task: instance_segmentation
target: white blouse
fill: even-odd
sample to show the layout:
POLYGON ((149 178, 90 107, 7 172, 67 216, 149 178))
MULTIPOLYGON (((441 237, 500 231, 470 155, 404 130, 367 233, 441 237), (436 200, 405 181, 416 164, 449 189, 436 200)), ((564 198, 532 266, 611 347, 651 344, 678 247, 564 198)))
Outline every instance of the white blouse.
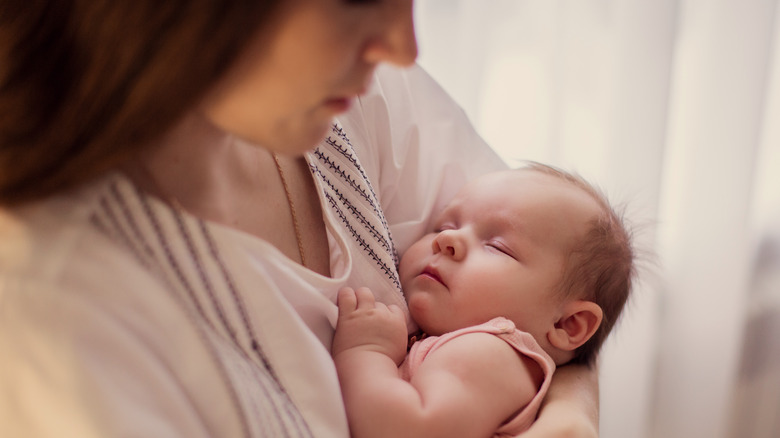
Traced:
POLYGON ((421 69, 379 69, 371 89, 348 113, 338 119, 325 140, 306 156, 319 191, 330 248, 332 278, 324 277, 293 262, 267 242, 231 228, 201 220, 144 194, 121 174, 110 174, 82 189, 22 208, 0 210, 0 436, 303 437, 349 437, 336 374, 329 352, 336 315, 335 296, 340 286, 370 286, 380 301, 405 307, 396 269, 397 257, 428 228, 428 220, 468 178, 505 166, 474 132, 463 113, 421 69))

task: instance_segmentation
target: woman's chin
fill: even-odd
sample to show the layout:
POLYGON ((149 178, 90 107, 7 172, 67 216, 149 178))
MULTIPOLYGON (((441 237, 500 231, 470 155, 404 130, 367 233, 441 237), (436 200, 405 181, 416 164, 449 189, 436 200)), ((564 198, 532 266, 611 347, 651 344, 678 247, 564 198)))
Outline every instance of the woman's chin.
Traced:
POLYGON ((257 136, 253 138, 244 138, 247 140, 262 147, 280 155, 293 156, 300 156, 309 151, 317 147, 329 133, 332 120, 326 122, 322 122, 315 124, 311 124, 294 129, 288 129, 270 136, 257 136))

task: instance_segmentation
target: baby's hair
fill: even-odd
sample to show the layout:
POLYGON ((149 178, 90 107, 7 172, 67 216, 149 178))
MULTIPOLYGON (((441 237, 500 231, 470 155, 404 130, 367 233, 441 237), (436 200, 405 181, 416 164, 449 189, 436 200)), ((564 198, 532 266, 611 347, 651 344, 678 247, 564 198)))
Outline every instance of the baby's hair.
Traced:
POLYGON ((589 194, 600 206, 601 213, 590 221, 586 234, 574 247, 568 258, 559 287, 559 292, 565 297, 589 300, 600 306, 603 312, 603 319, 598 329, 590 339, 576 350, 572 363, 591 364, 621 313, 629 296, 636 270, 635 265, 635 253, 632 242, 632 235, 625 222, 622 211, 618 212, 612 206, 603 192, 578 175, 555 167, 534 162, 528 162, 526 167, 521 168, 546 174, 567 182, 589 194))

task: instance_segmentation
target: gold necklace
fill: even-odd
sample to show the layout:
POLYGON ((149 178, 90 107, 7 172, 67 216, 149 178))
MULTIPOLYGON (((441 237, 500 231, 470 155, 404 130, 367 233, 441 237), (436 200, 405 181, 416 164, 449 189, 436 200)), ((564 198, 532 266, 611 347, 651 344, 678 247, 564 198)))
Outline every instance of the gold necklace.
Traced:
POLYGON ((272 152, 271 154, 274 160, 287 200, 292 220, 300 257, 302 266, 306 267, 306 263, 305 259, 301 233, 299 224, 293 200, 282 168, 277 155, 272 152))

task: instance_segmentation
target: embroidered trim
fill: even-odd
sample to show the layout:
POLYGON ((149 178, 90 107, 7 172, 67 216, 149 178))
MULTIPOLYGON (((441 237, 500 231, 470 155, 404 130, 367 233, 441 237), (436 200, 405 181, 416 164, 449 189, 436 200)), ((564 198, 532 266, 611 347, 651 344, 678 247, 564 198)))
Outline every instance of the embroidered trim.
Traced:
MULTIPOLYGON (((345 158, 351 162, 357 172, 359 172, 371 195, 373 200, 378 200, 378 198, 369 179, 365 173, 361 165, 358 163, 357 158, 351 143, 342 129, 336 125, 333 125, 332 129, 336 132, 338 136, 344 140, 350 148, 349 150, 330 137, 327 137, 325 141, 337 151, 342 154, 345 158)), ((386 221, 384 214, 380 211, 372 204, 380 219, 384 227, 389 231, 389 227, 386 221)))
POLYGON ((355 153, 350 140, 342 128, 334 123, 331 128, 335 138, 330 136, 325 139, 322 145, 312 152, 321 166, 314 163, 309 164, 312 174, 322 182, 324 195, 344 226, 351 234, 355 242, 372 259, 400 293, 401 288, 397 270, 399 260, 388 224, 379 204, 378 199, 368 178, 355 153), (353 194, 366 201, 368 209, 358 207, 352 203, 353 194), (362 237, 363 233, 359 232, 358 227, 378 243, 379 247, 374 247, 362 237), (346 193, 331 178, 343 182, 345 187, 351 188, 352 193, 346 193), (342 156, 348 165, 344 168, 333 159, 338 156, 342 156), (339 204, 349 212, 348 214, 340 208, 339 204))
POLYGON ((198 220, 201 232, 207 244, 211 256, 219 268, 225 282, 238 310, 250 341, 250 346, 268 371, 277 383, 281 391, 286 392, 279 382, 278 377, 262 349, 255 334, 255 330, 250 321, 243 299, 235 286, 235 283, 219 253, 214 239, 206 226, 205 222, 198 220))
POLYGON ((357 193, 367 202, 378 216, 382 214, 381 213, 373 199, 365 191, 355 180, 351 175, 347 175, 341 168, 340 166, 335 164, 331 159, 318 149, 315 149, 314 153, 322 163, 329 167, 332 171, 344 181, 346 181, 353 189, 357 193))
MULTIPOLYGON (((127 248, 139 262, 143 266, 157 276, 169 286, 171 286, 168 279, 159 268, 153 251, 138 227, 134 217, 131 213, 124 198, 118 189, 115 182, 112 182, 109 187, 113 200, 119 205, 125 220, 129 225, 137 241, 141 243, 146 253, 146 257, 142 256, 127 232, 114 213, 109 198, 102 196, 99 201, 101 210, 90 216, 90 223, 94 224, 97 230, 120 245, 127 248), (98 216, 100 212, 109 217, 113 230, 109 228, 98 216), (120 241, 116 240, 118 235, 124 236, 120 241)), ((196 317, 183 302, 181 295, 173 294, 175 300, 181 304, 193 328, 209 351, 212 361, 216 364, 232 402, 236 408, 243 432, 243 436, 251 438, 251 429, 238 394, 229 377, 214 344, 210 341, 202 326, 196 321, 196 317)))
POLYGON ((392 245, 365 217, 334 185, 327 176, 322 173, 316 166, 311 166, 311 170, 318 175, 325 184, 333 191, 344 206, 349 209, 353 216, 363 225, 382 247, 386 249, 388 253, 393 249, 392 245))
POLYGON ((141 265, 164 281, 169 290, 182 289, 184 293, 174 293, 175 299, 182 304, 198 334, 209 350, 237 410, 246 437, 256 433, 270 433, 274 436, 313 436, 307 423, 283 386, 256 338, 245 304, 205 222, 196 218, 197 228, 205 244, 197 243, 187 220, 180 212, 166 206, 173 220, 167 231, 158 215, 160 211, 152 206, 147 195, 134 185, 130 185, 141 208, 131 208, 116 181, 110 183, 108 193, 99 199, 99 208, 89 220, 97 230, 128 250, 141 265), (242 346, 236 327, 231 326, 226 310, 218 295, 213 276, 209 274, 205 264, 206 260, 212 260, 222 278, 240 316, 250 347, 260 362, 260 367, 250 357, 242 346), (258 383, 256 389, 238 388, 233 384, 239 382, 236 372, 258 383), (236 361, 219 352, 218 348, 227 348, 245 359, 236 361), (180 243, 190 257, 179 259, 183 254, 175 252, 170 242, 180 243), (151 229, 151 233, 141 230, 138 214, 151 229), (210 333, 231 342, 213 341, 206 331, 210 327, 210 333), (214 320, 227 332, 228 337, 221 336, 214 320), (245 408, 253 412, 254 419, 249 421, 245 408), (251 393, 259 390, 263 394, 260 400, 251 393), (145 238, 150 234, 154 236, 152 243, 145 238), (200 292, 205 295, 205 300, 199 296, 200 292), (210 316, 207 307, 216 317, 210 316))
POLYGON ((398 289, 401 290, 401 285, 398 276, 397 271, 394 267, 390 268, 373 249, 358 233, 338 206, 335 200, 328 193, 324 193, 331 206, 341 219, 343 224, 352 235, 355 240, 359 245, 376 263, 380 270, 382 270, 398 289))
POLYGON ((351 147, 352 145, 349 139, 343 129, 338 124, 334 123, 332 126, 332 131, 340 138, 351 147))
POLYGON ((229 324, 222 305, 216 297, 214 290, 210 281, 206 274, 198 252, 195 248, 192 238, 185 226, 184 222, 180 213, 174 209, 172 213, 183 241, 186 245, 201 281, 201 283, 206 292, 217 315, 225 330, 230 336, 231 340, 237 345, 240 345, 236 334, 236 330, 229 324))

